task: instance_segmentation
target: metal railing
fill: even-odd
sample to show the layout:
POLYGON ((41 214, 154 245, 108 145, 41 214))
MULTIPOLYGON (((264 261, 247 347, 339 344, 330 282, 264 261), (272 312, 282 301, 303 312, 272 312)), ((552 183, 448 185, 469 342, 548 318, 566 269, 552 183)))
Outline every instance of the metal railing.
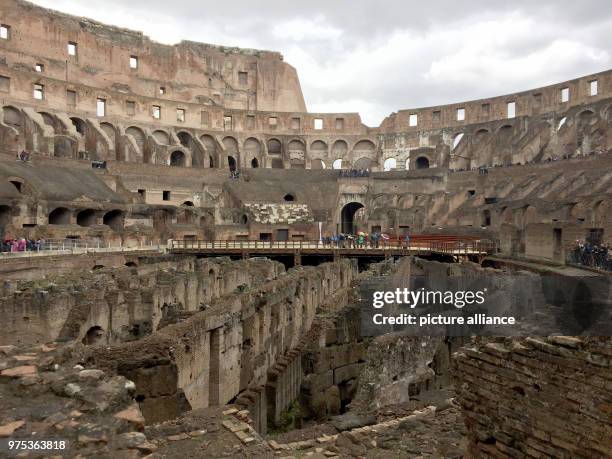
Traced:
POLYGON ((349 241, 335 242, 330 243, 321 241, 265 241, 243 240, 215 240, 211 241, 195 240, 171 240, 169 248, 175 250, 251 251, 282 250, 291 251, 326 250, 335 251, 374 252, 378 251, 435 252, 455 255, 468 254, 496 254, 496 245, 493 241, 469 240, 439 241, 434 240, 428 241, 421 240, 412 242, 382 241, 375 243, 369 242, 361 244, 349 241))
POLYGON ((24 250, 11 250, 7 247, 3 247, 3 251, 0 254, 0 259, 5 258, 16 258, 40 256, 58 255, 88 253, 130 252, 139 251, 158 251, 164 248, 159 245, 155 245, 151 243, 146 245, 130 246, 125 246, 121 244, 115 244, 98 240, 74 239, 49 239, 32 243, 29 247, 25 246, 24 250))

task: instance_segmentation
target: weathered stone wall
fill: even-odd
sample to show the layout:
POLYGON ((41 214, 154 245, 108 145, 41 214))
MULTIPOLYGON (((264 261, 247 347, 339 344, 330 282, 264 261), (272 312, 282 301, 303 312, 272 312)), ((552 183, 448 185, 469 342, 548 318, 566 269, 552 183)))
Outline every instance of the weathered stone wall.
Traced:
POLYGON ((210 307, 176 324, 165 327, 153 334, 138 341, 108 348, 92 348, 85 358, 102 367, 108 367, 135 380, 144 415, 151 421, 172 417, 181 410, 185 399, 193 409, 226 403, 247 388, 261 386, 266 383, 269 370, 284 356, 297 346, 304 334, 309 330, 318 307, 326 301, 332 293, 350 285, 356 273, 356 264, 348 260, 291 270, 286 274, 257 286, 243 289, 212 302, 210 307))
POLYGON ((155 330, 168 312, 176 310, 186 313, 193 313, 206 306, 211 300, 232 292, 239 286, 250 286, 275 277, 284 270, 282 265, 265 260, 252 260, 232 262, 227 259, 204 259, 169 257, 155 257, 138 267, 105 268, 94 271, 75 271, 62 275, 55 275, 40 279, 13 283, 0 301, 0 311, 6 323, 1 343, 40 343, 57 340, 74 340, 89 343, 114 343, 137 339, 155 330))
POLYGON ((453 375, 457 391, 457 399, 462 406, 469 437, 469 453, 474 457, 561 457, 565 458, 612 457, 612 418, 610 414, 612 386, 612 341, 608 338, 599 338, 552 336, 547 338, 532 338, 474 343, 455 354, 453 375))

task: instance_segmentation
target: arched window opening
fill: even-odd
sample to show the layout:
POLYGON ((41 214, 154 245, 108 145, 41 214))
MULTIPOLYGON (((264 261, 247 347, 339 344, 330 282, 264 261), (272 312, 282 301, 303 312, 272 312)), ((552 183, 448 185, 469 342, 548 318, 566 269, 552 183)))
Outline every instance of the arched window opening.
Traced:
POLYGON ((77 215, 77 225, 84 227, 89 227, 95 225, 96 221, 96 215, 95 210, 91 209, 87 209, 80 211, 77 215))
POLYGON ((390 171, 396 169, 396 164, 397 166, 396 159, 394 158, 389 158, 385 160, 383 165, 384 171, 390 171))
POLYGON ((416 169, 426 169, 430 167, 430 164, 428 158, 422 156, 422 157, 417 158, 415 165, 416 165, 416 169))
POLYGON ((173 166, 180 167, 184 167, 186 164, 185 154, 181 151, 175 151, 171 153, 170 161, 170 165, 173 166))
POLYGON ((106 213, 103 218, 103 224, 109 226, 116 231, 123 229, 124 223, 124 216, 123 211, 119 210, 113 210, 106 213))
POLYGON ((70 224, 70 211, 66 208, 61 207, 53 210, 49 215, 48 219, 50 225, 66 225, 70 224))

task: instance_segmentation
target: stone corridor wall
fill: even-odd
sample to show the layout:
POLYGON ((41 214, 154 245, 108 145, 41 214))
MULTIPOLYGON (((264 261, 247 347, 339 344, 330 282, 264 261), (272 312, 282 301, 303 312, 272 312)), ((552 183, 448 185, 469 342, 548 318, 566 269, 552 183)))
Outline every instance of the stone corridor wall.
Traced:
POLYGON ((457 392, 457 399, 462 406, 469 437, 469 452, 472 457, 526 457, 591 458, 612 456, 612 415, 612 340, 608 338, 553 337, 476 343, 455 354, 454 376, 457 392))
POLYGON ((357 272, 357 265, 349 259, 317 266, 293 269, 260 285, 242 288, 211 303, 206 309, 140 340, 111 347, 96 347, 89 349, 83 358, 98 367, 110 369, 135 381, 142 411, 149 422, 172 418, 187 407, 196 408, 225 404, 247 389, 265 385, 268 378, 268 371, 297 346, 303 336, 310 328, 317 310, 333 293, 350 285, 357 272))
POLYGON ((204 308, 210 301, 234 291, 237 287, 250 285, 274 278, 285 270, 281 264, 259 259, 233 262, 224 258, 213 258, 198 260, 194 257, 154 257, 137 267, 125 267, 83 271, 74 269, 69 273, 28 281, 15 282, 1 291, 0 304, 0 313, 4 319, 4 331, 0 339, 0 344, 34 344, 58 340, 65 341, 85 341, 89 344, 110 344, 137 339, 155 330, 171 311, 189 314, 204 308))

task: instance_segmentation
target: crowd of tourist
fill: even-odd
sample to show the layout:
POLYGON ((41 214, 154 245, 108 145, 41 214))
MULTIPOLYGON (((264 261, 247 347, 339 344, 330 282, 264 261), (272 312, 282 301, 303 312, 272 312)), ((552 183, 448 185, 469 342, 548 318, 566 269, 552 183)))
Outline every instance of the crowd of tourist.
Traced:
MULTIPOLYGON (((370 234, 363 232, 358 232, 357 234, 341 233, 335 234, 331 236, 327 236, 323 238, 323 244, 330 247, 345 248, 374 248, 385 247, 388 245, 390 238, 387 234, 376 232, 370 234)), ((403 235, 400 240, 403 244, 407 246, 409 241, 409 235, 403 235)))
POLYGON ((44 243, 43 239, 34 240, 22 238, 9 238, 1 240, 1 252, 17 252, 34 251, 38 251, 42 249, 44 243))
POLYGON ((607 244, 594 244, 588 241, 583 241, 577 240, 574 248, 568 255, 570 263, 578 264, 595 268, 612 271, 612 248, 607 244))
MULTIPOLYGON (((555 162, 561 160, 566 160, 575 158, 576 157, 565 153, 563 156, 552 155, 543 160, 539 161, 533 160, 529 161, 512 163, 488 165, 477 167, 453 169, 455 168, 449 168, 449 172, 456 172, 475 171, 477 170, 480 175, 488 174, 488 170, 491 169, 505 167, 520 166, 536 164, 546 162, 555 162)), ((598 155, 612 152, 612 150, 605 150, 600 148, 584 154, 581 156, 587 156, 598 155)))
POLYGON ((239 179, 240 177, 240 172, 237 170, 231 170, 230 173, 230 179, 235 180, 239 179))
POLYGON ((340 169, 339 172, 339 176, 342 177, 348 177, 352 178, 357 177, 369 177, 370 173, 369 169, 340 169))

